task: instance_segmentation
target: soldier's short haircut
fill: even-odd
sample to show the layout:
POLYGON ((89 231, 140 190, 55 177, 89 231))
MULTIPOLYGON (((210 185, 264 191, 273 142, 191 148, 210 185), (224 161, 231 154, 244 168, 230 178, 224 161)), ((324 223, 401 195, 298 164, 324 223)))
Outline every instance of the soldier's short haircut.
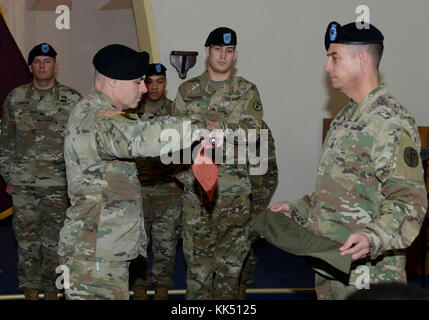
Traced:
POLYGON ((377 44, 370 44, 366 45, 367 49, 367 51, 371 56, 374 63, 374 66, 377 71, 383 54, 384 49, 384 45, 380 43, 375 43, 377 44))
POLYGON ((374 65, 375 70, 379 70, 379 66, 383 53, 384 49, 384 45, 380 43, 377 43, 373 44, 352 45, 348 45, 348 47, 352 49, 352 51, 356 54, 361 51, 363 50, 367 52, 371 57, 374 65))

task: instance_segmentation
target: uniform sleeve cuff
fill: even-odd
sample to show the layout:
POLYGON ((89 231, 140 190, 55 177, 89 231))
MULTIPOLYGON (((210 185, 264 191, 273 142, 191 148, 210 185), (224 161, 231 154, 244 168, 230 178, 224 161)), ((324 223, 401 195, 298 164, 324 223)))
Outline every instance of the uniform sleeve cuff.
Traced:
POLYGON ((369 240, 370 244, 370 252, 369 252, 371 259, 372 260, 376 259, 381 253, 381 242, 379 238, 374 234, 376 233, 369 231, 371 230, 363 229, 365 230, 361 231, 364 235, 366 235, 369 240))

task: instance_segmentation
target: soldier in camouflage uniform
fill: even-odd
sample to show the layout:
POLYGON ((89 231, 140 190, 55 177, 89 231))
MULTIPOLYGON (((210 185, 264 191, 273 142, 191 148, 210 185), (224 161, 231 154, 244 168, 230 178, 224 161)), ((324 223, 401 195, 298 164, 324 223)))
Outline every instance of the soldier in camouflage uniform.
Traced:
POLYGON ((142 121, 135 115, 123 113, 123 109, 136 108, 146 88, 143 81, 148 67, 149 55, 145 52, 139 53, 123 45, 115 44, 103 48, 95 55, 93 61, 96 71, 94 86, 88 95, 75 106, 68 121, 64 146, 69 195, 71 204, 67 211, 65 224, 60 233, 59 254, 71 281, 65 287, 66 299, 129 299, 129 262, 139 255, 146 256, 147 238, 142 217, 142 200, 135 162, 130 160, 140 157, 157 157, 160 153, 177 152, 181 147, 190 148, 192 139, 184 136, 187 130, 197 129, 197 125, 204 122, 191 119, 179 119, 171 117, 159 117, 155 120, 142 121), (178 136, 180 143, 163 147, 168 143, 161 138, 164 129, 173 129, 178 136))
POLYGON ((46 42, 33 48, 29 53, 28 62, 33 78, 32 82, 17 88, 9 93, 4 106, 0 145, 0 171, 8 185, 7 190, 12 196, 14 214, 13 219, 13 228, 18 245, 18 262, 17 273, 20 287, 24 292, 26 299, 38 299, 39 291, 44 291, 45 299, 56 299, 58 290, 55 285, 58 262, 57 250, 59 231, 63 224, 68 203, 65 168, 63 152, 64 133, 68 117, 73 107, 80 99, 80 94, 74 90, 57 82, 55 78, 58 68, 55 49, 46 42))
MULTIPOLYGON (((244 260, 250 249, 250 199, 251 187, 247 163, 237 163, 236 157, 233 163, 219 164, 219 179, 213 202, 209 202, 190 169, 180 176, 184 184, 183 239, 184 254, 187 265, 187 299, 238 299, 239 278, 244 260)), ((217 28, 211 32, 205 44, 208 61, 207 72, 182 84, 179 88, 175 103, 175 113, 184 116, 205 114, 212 123, 222 120, 232 130, 243 129, 247 133, 247 129, 259 129, 263 111, 259 94, 255 85, 242 78, 231 75, 232 66, 237 56, 236 46, 237 40, 235 32, 228 28, 217 28)), ((238 138, 234 140, 238 144, 232 146, 235 153, 240 142, 238 138)))
POLYGON ((371 24, 368 29, 358 29, 355 22, 342 26, 335 21, 328 25, 325 37, 328 60, 325 68, 334 88, 346 94, 351 100, 334 119, 324 142, 316 183, 316 192, 297 201, 279 203, 270 207, 274 211, 281 211, 316 234, 341 242, 340 255, 351 254, 353 261, 350 274, 327 274, 318 268, 315 281, 318 299, 343 299, 358 289, 370 287, 372 283, 395 282, 406 282, 405 263, 405 248, 411 245, 418 234, 427 209, 427 196, 424 183, 422 165, 419 159, 420 141, 415 121, 405 108, 389 93, 385 85, 379 83, 378 65, 383 51, 383 34, 371 24))
MULTIPOLYGON (((182 197, 183 191, 180 183, 174 175, 178 165, 172 164, 166 165, 161 162, 160 157, 154 158, 141 158, 136 160, 138 175, 142 188, 144 222, 148 240, 151 236, 153 257, 152 272, 155 289, 154 300, 163 300, 168 298, 168 289, 172 284, 176 254, 177 243, 181 235, 182 217, 182 197)), ((142 120, 149 120, 156 116, 165 116, 172 115, 173 106, 172 101, 165 96, 165 90, 167 83, 165 66, 161 64, 150 64, 149 69, 145 82, 148 90, 141 101, 137 109, 134 109, 142 120)), ((150 284, 148 261, 136 262, 132 261, 130 268, 130 279, 134 272, 137 279, 131 279, 134 293, 134 299, 147 299, 146 289, 150 284)))
MULTIPOLYGON (((259 213, 267 208, 276 189, 278 180, 278 170, 275 151, 275 145, 272 133, 265 121, 259 120, 261 124, 261 131, 266 130, 267 137, 268 151, 261 147, 265 142, 261 137, 260 140, 260 147, 256 149, 256 156, 259 156, 259 161, 253 161, 249 160, 249 166, 254 167, 253 163, 260 165, 264 160, 267 166, 264 174, 250 174, 249 176, 251 184, 251 207, 250 212, 252 220, 259 213)), ((251 249, 244 263, 242 273, 240 277, 239 296, 240 300, 244 300, 246 296, 246 286, 253 283, 257 262, 257 249, 259 241, 259 234, 253 230, 251 233, 251 249)), ((250 153, 248 157, 252 157, 250 153)))

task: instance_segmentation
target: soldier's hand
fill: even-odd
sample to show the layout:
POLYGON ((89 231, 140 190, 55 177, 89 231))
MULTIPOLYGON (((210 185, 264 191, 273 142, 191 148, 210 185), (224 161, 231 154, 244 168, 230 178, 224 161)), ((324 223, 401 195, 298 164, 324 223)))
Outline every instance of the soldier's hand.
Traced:
POLYGON ((342 247, 339 248, 343 257, 343 255, 352 254, 352 261, 358 260, 364 257, 369 253, 370 249, 370 242, 367 236, 361 232, 357 232, 350 235, 342 247))
POLYGON ((291 218, 289 205, 287 201, 283 201, 283 202, 276 203, 269 207, 270 210, 274 212, 281 212, 286 216, 289 218, 291 218))
POLYGON ((5 193, 9 195, 12 195, 13 189, 12 185, 8 184, 7 184, 5 189, 5 193))

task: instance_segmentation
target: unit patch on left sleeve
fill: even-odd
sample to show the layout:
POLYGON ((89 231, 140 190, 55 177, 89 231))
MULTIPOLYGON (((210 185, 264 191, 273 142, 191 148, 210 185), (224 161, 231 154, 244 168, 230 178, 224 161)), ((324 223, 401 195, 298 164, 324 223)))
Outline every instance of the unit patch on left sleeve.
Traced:
POLYGON ((416 181, 422 179, 423 175, 422 165, 419 166, 419 154, 415 147, 414 141, 407 135, 402 134, 399 138, 399 145, 397 149, 396 164, 394 164, 395 168, 395 174, 416 181))
POLYGON ((419 156, 416 150, 412 147, 406 147, 404 150, 404 160, 407 165, 412 168, 417 167, 419 160, 419 156))

